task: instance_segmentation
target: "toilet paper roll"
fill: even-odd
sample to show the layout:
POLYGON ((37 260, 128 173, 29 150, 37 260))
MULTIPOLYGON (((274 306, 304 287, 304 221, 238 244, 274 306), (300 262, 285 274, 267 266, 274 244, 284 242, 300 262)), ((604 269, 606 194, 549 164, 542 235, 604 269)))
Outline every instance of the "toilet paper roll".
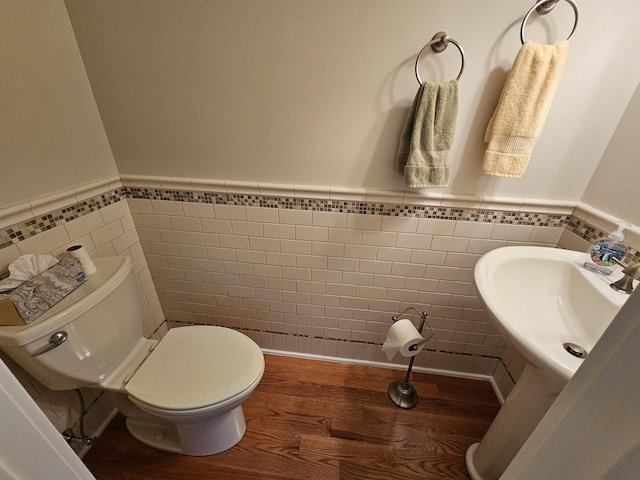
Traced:
POLYGON ((79 259, 85 274, 90 274, 96 271, 95 265, 91 259, 89 255, 82 245, 77 245, 70 247, 66 250, 71 257, 79 259))
POLYGON ((393 324, 390 328, 384 343, 382 349, 387 355, 389 361, 399 352, 402 356, 407 357, 415 356, 424 348, 424 344, 420 345, 416 350, 411 351, 410 347, 424 340, 413 324, 409 319, 400 319, 393 324))

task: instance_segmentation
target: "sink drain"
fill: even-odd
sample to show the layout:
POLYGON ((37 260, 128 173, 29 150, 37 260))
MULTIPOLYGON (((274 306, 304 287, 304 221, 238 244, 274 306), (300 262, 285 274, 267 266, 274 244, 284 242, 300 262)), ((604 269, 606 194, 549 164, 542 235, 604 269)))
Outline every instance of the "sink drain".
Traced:
POLYGON ((572 343, 564 343, 564 347, 567 352, 576 357, 580 358, 584 358, 587 356, 587 352, 584 348, 579 345, 572 343))

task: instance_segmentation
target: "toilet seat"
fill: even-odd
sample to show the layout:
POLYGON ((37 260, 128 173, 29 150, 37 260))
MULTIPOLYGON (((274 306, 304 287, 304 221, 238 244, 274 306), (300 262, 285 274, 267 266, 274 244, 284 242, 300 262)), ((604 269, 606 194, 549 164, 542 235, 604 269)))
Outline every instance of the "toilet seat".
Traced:
POLYGON ((177 414, 181 411, 202 410, 232 401, 248 389, 253 389, 261 379, 264 371, 264 358, 262 352, 255 342, 243 334, 229 328, 210 326, 191 326, 171 329, 158 344, 124 388, 127 393, 135 403, 147 405, 154 410, 163 410, 177 414))

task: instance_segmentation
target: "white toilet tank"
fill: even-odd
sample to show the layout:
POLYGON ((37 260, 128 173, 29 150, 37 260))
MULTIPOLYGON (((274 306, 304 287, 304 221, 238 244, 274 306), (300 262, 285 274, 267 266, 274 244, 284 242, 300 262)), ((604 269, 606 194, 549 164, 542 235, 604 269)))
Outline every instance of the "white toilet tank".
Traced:
POLYGON ((74 291, 32 323, 24 326, 0 326, 0 347, 17 363, 47 387, 54 390, 63 390, 96 385, 120 364, 142 339, 142 315, 139 295, 130 257, 105 257, 93 259, 97 269, 74 291), (67 334, 67 339, 59 345, 44 353, 35 355, 49 344, 50 338, 54 335, 67 334))

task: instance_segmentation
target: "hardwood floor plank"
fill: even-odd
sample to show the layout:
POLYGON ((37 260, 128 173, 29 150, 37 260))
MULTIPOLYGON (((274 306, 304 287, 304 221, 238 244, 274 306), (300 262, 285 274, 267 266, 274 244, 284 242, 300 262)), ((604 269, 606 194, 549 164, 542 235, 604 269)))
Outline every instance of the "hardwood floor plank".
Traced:
POLYGON ((488 382, 418 373, 412 374, 411 382, 419 393, 419 404, 412 410, 400 409, 391 402, 387 393, 388 383, 405 375, 399 370, 273 355, 265 355, 266 369, 262 381, 243 405, 248 431, 237 445, 222 453, 206 457, 192 457, 163 452, 141 444, 128 433, 123 416, 117 415, 83 460, 98 480, 155 480, 159 479, 186 480, 263 480, 395 480, 468 478, 464 463, 464 453, 469 445, 481 439, 499 408, 499 404, 488 382))
POLYGON ((407 478, 415 478, 428 479, 432 478, 453 479, 469 479, 468 474, 463 460, 461 463, 459 456, 434 454, 426 454, 422 459, 408 459, 398 458, 394 466, 394 470, 402 474, 407 478))
MULTIPOLYGON (((444 435, 436 433, 430 433, 430 449, 432 453, 456 456, 459 458, 464 456, 468 448, 474 443, 478 442, 481 439, 477 437, 470 437, 462 435, 444 435)), ((397 454, 402 457, 414 454, 411 450, 402 451, 398 450, 397 454)))
POLYGON ((492 421, 500 407, 466 402, 463 398, 462 400, 447 399, 421 398, 414 409, 421 412, 454 416, 463 418, 484 419, 492 421))
POLYGON ((413 463, 403 461, 392 463, 380 463, 368 464, 359 462, 345 461, 340 461, 340 480, 442 480, 463 479, 468 480, 468 475, 465 467, 456 458, 439 456, 434 459, 427 458, 422 461, 413 463))
POLYGON ((500 404, 493 390, 482 389, 478 388, 470 388, 469 386, 449 385, 438 384, 438 390, 441 398, 446 399, 456 400, 464 398, 465 402, 476 403, 499 408, 500 404))
POLYGON ((262 418, 261 426, 268 429, 286 431, 294 431, 300 434, 314 435, 319 436, 330 436, 330 429, 331 419, 327 417, 303 415, 286 412, 270 411, 262 418))
POLYGON ((391 463, 386 463, 364 464, 358 462, 346 461, 340 461, 340 480, 423 480, 427 479, 432 480, 443 480, 448 477, 442 477, 439 473, 429 472, 430 473, 409 471, 404 467, 399 470, 395 469, 395 464, 391 463))
POLYGON ((389 445, 394 448, 403 448, 410 444, 414 446, 421 445, 426 451, 430 450, 430 439, 428 431, 428 425, 415 422, 415 418, 410 421, 398 421, 390 418, 386 415, 379 417, 370 419, 364 422, 355 422, 340 420, 333 420, 331 423, 331 428, 330 432, 332 437, 345 439, 362 441, 367 443, 389 445))
POLYGON ((250 408, 259 407, 264 410, 274 410, 275 407, 279 412, 287 412, 293 414, 304 416, 328 416, 334 418, 342 418, 362 421, 364 417, 364 409, 362 404, 355 405, 352 403, 342 403, 335 401, 320 400, 315 398, 291 397, 291 396, 274 393, 270 393, 259 391, 255 391, 245 403, 250 408))
POLYGON ((306 435, 302 435, 300 441, 300 452, 301 456, 320 459, 321 463, 339 465, 339 460, 352 459, 377 460, 375 459, 389 460, 393 460, 394 456, 392 445, 384 445, 333 437, 321 437, 306 435))
POLYGON ((446 375, 439 375, 431 373, 419 372, 414 371, 412 374, 412 379, 417 382, 434 383, 440 385, 461 386, 467 388, 481 389, 493 392, 493 388, 490 382, 482 380, 446 375))
POLYGON ((435 434, 446 435, 456 435, 465 436, 471 438, 482 438, 482 437, 490 425, 491 421, 469 417, 460 417, 451 413, 440 414, 427 411, 419 411, 414 409, 408 410, 397 408, 393 412, 389 412, 386 407, 372 406, 365 406, 365 422, 370 421, 369 419, 384 418, 389 422, 397 424, 412 424, 427 431, 431 439, 435 434))
POLYGON ((300 442, 301 436, 296 432, 275 431, 271 429, 253 425, 251 430, 247 430, 244 438, 234 447, 220 454, 209 457, 213 466, 229 468, 242 468, 243 470, 253 472, 258 479, 263 475, 285 475, 289 479, 304 480, 315 478, 322 480, 335 480, 338 476, 336 467, 303 457, 300 453, 300 442))

